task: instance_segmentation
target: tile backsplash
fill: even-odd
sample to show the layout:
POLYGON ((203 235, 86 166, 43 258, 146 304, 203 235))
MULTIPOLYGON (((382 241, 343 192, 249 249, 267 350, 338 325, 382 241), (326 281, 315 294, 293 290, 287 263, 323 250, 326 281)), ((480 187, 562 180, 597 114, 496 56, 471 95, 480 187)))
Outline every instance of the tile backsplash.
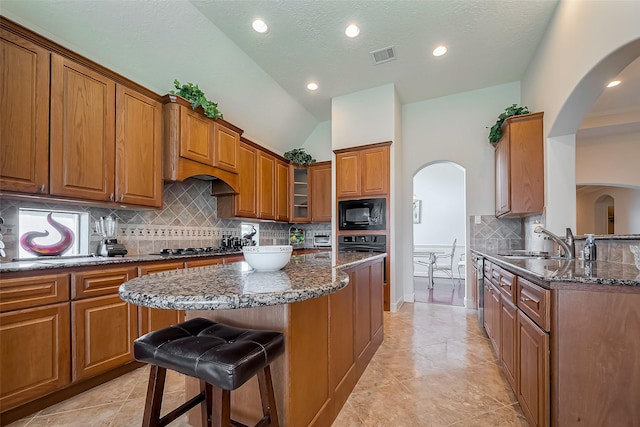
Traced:
MULTIPOLYGON (((163 197, 164 208, 160 210, 139 210, 117 209, 28 201, 0 200, 0 215, 5 221, 6 228, 3 238, 6 245, 7 258, 17 257, 18 234, 18 208, 25 207, 41 209, 82 211, 89 213, 91 226, 89 246, 90 252, 95 251, 101 236, 92 228, 95 220, 103 216, 112 215, 119 219, 118 241, 124 243, 130 255, 136 255, 159 252, 163 248, 219 246, 223 235, 241 236, 241 222, 258 222, 258 220, 221 219, 217 218, 217 198, 210 195, 211 188, 210 182, 196 179, 188 179, 183 182, 165 183, 163 197)), ((290 223, 260 222, 260 244, 288 244, 290 223)), ((295 226, 305 230, 305 236, 311 236, 307 240, 312 243, 313 233, 319 230, 330 230, 331 224, 308 224, 295 226)))
POLYGON ((480 224, 475 224, 475 216, 470 216, 470 248, 483 252, 492 253, 515 249, 523 249, 525 244, 523 220, 518 218, 514 219, 499 219, 492 215, 482 215, 480 224))

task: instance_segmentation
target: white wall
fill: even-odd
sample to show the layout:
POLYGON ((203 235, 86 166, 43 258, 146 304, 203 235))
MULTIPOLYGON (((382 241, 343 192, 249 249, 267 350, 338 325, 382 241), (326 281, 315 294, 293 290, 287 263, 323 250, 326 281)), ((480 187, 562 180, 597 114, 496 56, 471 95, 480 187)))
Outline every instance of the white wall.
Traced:
MULTIPOLYGON (((465 219, 473 215, 494 215, 494 150, 488 141, 488 128, 494 124, 498 114, 511 104, 520 102, 520 87, 518 82, 512 83, 420 102, 404 105, 402 111, 403 127, 403 160, 401 169, 397 172, 400 183, 399 187, 405 201, 401 206, 403 220, 396 231, 400 236, 413 236, 412 210, 412 186, 414 174, 425 165, 440 161, 450 161, 465 169, 466 205, 465 219)), ((413 292, 412 267, 412 242, 405 238, 402 243, 404 248, 401 266, 403 290, 406 300, 410 300, 413 292)), ((467 281, 467 295, 471 295, 473 285, 467 281)), ((465 241, 469 242, 469 232, 468 227, 465 232, 465 241)))
POLYGON ((545 183, 546 227, 557 233, 562 233, 566 226, 575 227, 575 175, 568 176, 564 172, 575 168, 575 134, 586 113, 604 88, 604 84, 640 55, 640 1, 561 1, 537 50, 522 81, 522 104, 526 105, 533 111, 544 111, 545 158, 545 183))
POLYGON ((173 82, 176 78, 182 83, 190 82, 198 84, 208 97, 218 104, 226 120, 243 129, 246 137, 278 153, 299 147, 319 122, 310 114, 188 1, 134 1, 120 0, 98 1, 26 1, 2 0, 2 14, 24 26, 160 94, 164 94, 173 89, 173 82))
POLYGON ((393 140, 395 135, 394 127, 395 87, 392 83, 378 87, 338 97, 332 98, 332 146, 333 150, 393 140))
POLYGON ((313 156, 318 161, 330 161, 332 158, 332 147, 331 138, 332 126, 331 121, 325 121, 318 124, 306 140, 302 145, 306 152, 313 156))
POLYGON ((584 188, 577 193, 577 227, 576 229, 578 234, 595 234, 596 220, 595 206, 596 202, 601 196, 608 195, 614 199, 615 218, 614 229, 614 234, 640 234, 640 188, 606 187, 597 186, 592 189, 588 188, 584 188))
POLYGON ((596 184, 630 186, 640 187, 640 132, 612 135, 604 137, 580 138, 576 147, 576 184, 580 185, 589 184, 596 184))

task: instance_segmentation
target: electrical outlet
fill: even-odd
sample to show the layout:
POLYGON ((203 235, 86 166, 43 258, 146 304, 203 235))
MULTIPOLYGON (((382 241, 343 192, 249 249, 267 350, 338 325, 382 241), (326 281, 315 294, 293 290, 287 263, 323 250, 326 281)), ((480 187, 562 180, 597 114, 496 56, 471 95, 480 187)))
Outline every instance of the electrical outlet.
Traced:
POLYGON ((475 215, 474 218, 474 224, 481 224, 481 216, 479 215, 475 215))

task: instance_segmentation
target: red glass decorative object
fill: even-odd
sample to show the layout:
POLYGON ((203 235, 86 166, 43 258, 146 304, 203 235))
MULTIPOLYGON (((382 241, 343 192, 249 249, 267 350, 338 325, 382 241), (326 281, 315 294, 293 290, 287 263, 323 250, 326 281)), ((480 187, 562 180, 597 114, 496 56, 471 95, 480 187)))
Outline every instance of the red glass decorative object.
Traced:
POLYGON ((52 217, 52 213, 49 213, 47 217, 47 222, 61 234, 61 239, 56 243, 48 245, 40 245, 34 242, 35 239, 48 236, 49 232, 45 230, 44 232, 34 231, 23 234, 20 238, 20 245, 27 251, 38 256, 56 256, 65 252, 73 243, 74 239, 74 235, 71 229, 56 221, 52 217))

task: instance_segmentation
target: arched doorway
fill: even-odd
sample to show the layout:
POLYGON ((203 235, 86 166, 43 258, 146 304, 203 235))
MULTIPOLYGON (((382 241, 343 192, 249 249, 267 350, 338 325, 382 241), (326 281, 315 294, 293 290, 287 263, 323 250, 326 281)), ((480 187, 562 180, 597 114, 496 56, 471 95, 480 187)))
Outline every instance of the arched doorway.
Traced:
POLYGON ((595 234, 601 235, 614 234, 614 211, 615 213, 614 199, 609 195, 603 195, 598 198, 594 204, 595 234))
POLYGON ((465 169, 456 163, 445 161, 438 161, 426 165, 416 172, 413 178, 413 198, 414 296, 414 301, 464 306, 465 290, 465 268, 457 268, 466 251, 466 200, 465 169))

